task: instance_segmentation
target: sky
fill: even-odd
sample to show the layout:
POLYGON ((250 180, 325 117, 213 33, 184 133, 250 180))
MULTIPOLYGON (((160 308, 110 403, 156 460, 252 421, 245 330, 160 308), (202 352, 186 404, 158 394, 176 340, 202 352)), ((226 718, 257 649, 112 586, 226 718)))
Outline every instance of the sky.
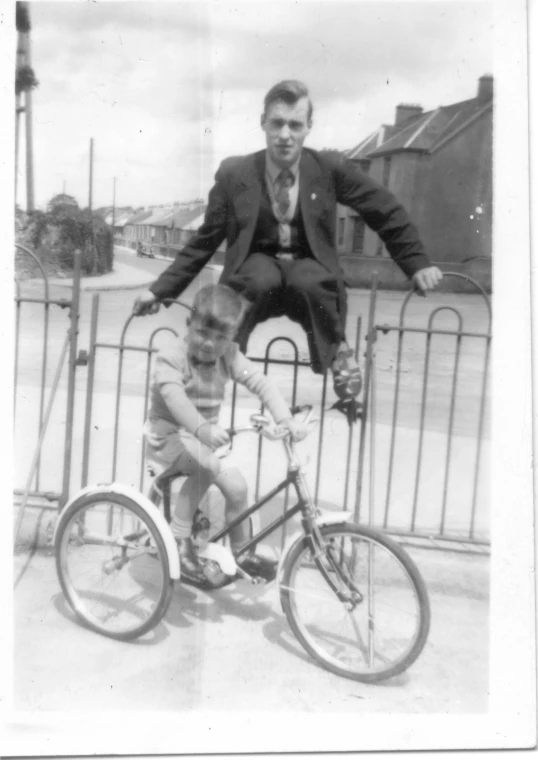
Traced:
MULTIPOLYGON (((113 177, 116 181, 116 205, 145 206, 206 197, 220 161, 227 156, 244 154, 263 148, 266 140, 260 126, 263 97, 269 88, 281 79, 298 78, 308 85, 314 105, 314 125, 306 144, 314 148, 350 149, 383 124, 393 124, 396 105, 402 102, 418 103, 426 110, 475 97, 480 75, 492 72, 493 20, 491 2, 403 1, 399 2, 321 1, 174 2, 31 2, 30 7, 32 30, 32 64, 40 84, 33 97, 33 121, 36 206, 43 207, 52 196, 64 190, 85 207, 89 201, 89 140, 94 139, 93 207, 113 204, 113 177)), ((24 154, 20 160, 18 202, 24 207, 24 154)))

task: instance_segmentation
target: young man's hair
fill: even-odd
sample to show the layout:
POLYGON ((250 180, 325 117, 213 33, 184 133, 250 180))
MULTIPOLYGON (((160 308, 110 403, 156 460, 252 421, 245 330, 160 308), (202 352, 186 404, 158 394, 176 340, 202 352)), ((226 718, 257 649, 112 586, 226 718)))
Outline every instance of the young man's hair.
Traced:
POLYGON ((308 98, 308 121, 311 122, 313 111, 313 106, 309 96, 309 92, 307 86, 302 82, 298 80, 285 80, 276 84, 269 90, 264 99, 264 108, 263 117, 265 118, 270 107, 273 103, 280 100, 289 105, 294 105, 299 100, 304 97, 308 98))
POLYGON ((191 317, 201 321, 204 326, 213 329, 227 330, 231 328, 235 331, 238 327, 248 307, 246 300, 231 288, 225 285, 216 284, 202 287, 195 296, 191 310, 191 317))

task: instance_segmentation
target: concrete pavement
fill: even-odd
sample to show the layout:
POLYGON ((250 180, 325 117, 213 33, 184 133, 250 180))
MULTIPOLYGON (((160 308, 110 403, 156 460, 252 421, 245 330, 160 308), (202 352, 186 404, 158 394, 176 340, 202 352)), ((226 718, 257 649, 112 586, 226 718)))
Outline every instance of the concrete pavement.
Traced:
MULTIPOLYGON (((143 271, 136 267, 136 254, 132 249, 121 246, 115 246, 115 250, 133 254, 133 265, 115 259, 112 272, 94 277, 86 275, 81 276, 81 291, 101 292, 115 290, 135 290, 147 287, 156 279, 151 273, 143 271)), ((51 278, 48 284, 59 287, 72 287, 74 278, 66 277, 64 278, 51 278)), ((215 270, 217 278, 222 267, 210 264, 209 268, 215 270)), ((161 256, 156 256, 153 258, 164 261, 173 261, 161 256)))

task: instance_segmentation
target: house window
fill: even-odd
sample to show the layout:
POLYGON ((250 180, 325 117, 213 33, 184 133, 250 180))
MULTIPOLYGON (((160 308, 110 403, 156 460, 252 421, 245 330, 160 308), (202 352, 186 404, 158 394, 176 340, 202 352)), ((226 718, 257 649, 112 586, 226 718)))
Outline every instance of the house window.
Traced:
POLYGON ((385 157, 383 165, 383 185, 387 188, 389 185, 390 179, 391 161, 391 157, 385 157))
POLYGON ((365 223, 361 217, 356 217, 354 221, 353 241, 353 245, 352 249, 354 253, 362 254, 364 246, 365 227, 365 223))
POLYGON ((342 246, 344 242, 345 226, 345 219, 341 217, 338 221, 338 246, 342 246))

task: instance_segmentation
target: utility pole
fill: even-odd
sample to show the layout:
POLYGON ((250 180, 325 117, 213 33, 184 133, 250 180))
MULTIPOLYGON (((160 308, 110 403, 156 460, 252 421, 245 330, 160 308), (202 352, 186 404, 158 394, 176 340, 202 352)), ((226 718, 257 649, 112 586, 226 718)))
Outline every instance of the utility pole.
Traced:
POLYGON ((19 154, 20 116, 22 112, 25 117, 26 156, 26 188, 27 212, 34 211, 34 179, 32 109, 32 90, 38 84, 31 66, 30 37, 30 18, 28 2, 19 2, 16 11, 18 36, 17 43, 16 76, 16 117, 15 140, 15 200, 17 196, 19 154), (24 96, 24 105, 21 104, 24 96))
MULTIPOLYGON (((32 91, 29 89, 25 91, 25 105, 26 147, 26 169, 27 191, 27 211, 30 212, 34 210, 34 177, 33 154, 33 139, 32 116, 32 91)), ((26 64, 31 68, 30 39, 30 33, 24 34, 26 49, 26 64)))
POLYGON ((91 215, 92 212, 92 203, 93 181, 93 137, 90 140, 90 147, 89 170, 89 197, 88 206, 91 215))
POLYGON ((114 234, 115 216, 115 207, 116 185, 116 179, 114 176, 113 181, 113 196, 112 217, 112 226, 113 232, 114 234))
POLYGON ((91 238, 91 242, 90 242, 92 254, 92 266, 91 275, 97 275, 97 252, 95 244, 92 204, 93 188, 93 137, 90 141, 89 189, 89 198, 88 202, 90 222, 91 238))
POLYGON ((110 266, 112 270, 113 264, 114 251, 115 239, 115 210, 116 188, 116 179, 114 176, 113 181, 113 195, 112 218, 112 247, 110 261, 110 266))

